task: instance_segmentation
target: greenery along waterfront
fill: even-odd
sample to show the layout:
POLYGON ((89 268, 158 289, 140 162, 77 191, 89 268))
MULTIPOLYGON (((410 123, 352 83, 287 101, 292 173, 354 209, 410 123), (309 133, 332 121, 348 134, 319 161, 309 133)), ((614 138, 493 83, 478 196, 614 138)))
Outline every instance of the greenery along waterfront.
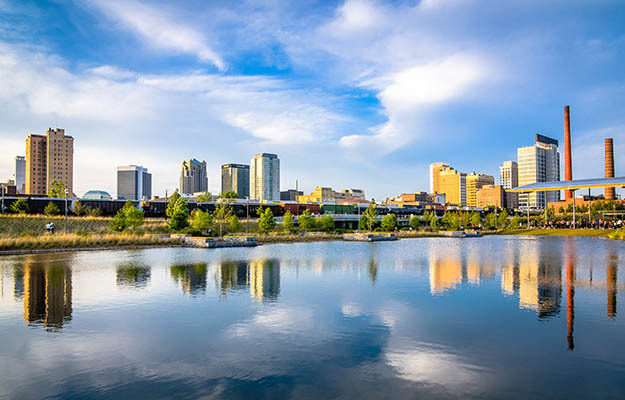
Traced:
MULTIPOLYGON (((0 218, 0 250, 18 249, 96 247, 178 244, 178 239, 165 240, 160 234, 179 233, 201 236, 216 236, 254 234, 259 242, 279 242, 339 239, 341 234, 352 230, 336 228, 333 215, 314 216, 308 209, 296 218, 287 210, 280 224, 269 208, 258 207, 257 213, 260 217, 254 221, 240 221, 226 201, 219 202, 213 213, 196 209, 190 212, 185 199, 176 192, 172 197, 167 208, 167 219, 145 218, 142 210, 135 207, 129 202, 112 217, 93 216, 99 213, 86 209, 78 202, 74 204, 74 215, 67 218, 68 235, 59 234, 64 231, 65 219, 59 215, 60 211, 52 202, 45 215, 30 215, 21 203, 12 208, 13 213, 0 218), (56 235, 45 234, 45 226, 53 222, 58 230, 56 235), (300 236, 306 232, 319 232, 312 236, 300 236)), ((483 216, 477 212, 447 212, 440 217, 431 212, 411 216, 407 225, 401 226, 396 215, 391 213, 380 218, 376 209, 376 204, 373 200, 360 219, 360 225, 363 231, 387 232, 397 232, 400 237, 416 237, 436 235, 439 230, 455 231, 465 229, 480 229, 487 233, 499 234, 599 236, 625 240, 625 231, 616 229, 537 229, 527 230, 527 217, 520 215, 508 215, 506 211, 488 213, 483 216)), ((548 227, 555 222, 567 221, 571 215, 556 214, 553 210, 547 213, 548 227)), ((531 226, 538 226, 545 221, 544 216, 532 216, 529 221, 531 226)))

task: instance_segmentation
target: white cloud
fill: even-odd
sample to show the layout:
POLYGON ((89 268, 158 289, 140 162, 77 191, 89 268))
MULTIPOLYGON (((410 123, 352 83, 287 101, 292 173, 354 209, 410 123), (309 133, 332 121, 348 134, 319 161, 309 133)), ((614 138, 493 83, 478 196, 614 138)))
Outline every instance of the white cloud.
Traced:
POLYGON ((208 44, 203 34, 199 31, 193 29, 182 20, 178 21, 171 18, 171 10, 168 12, 134 1, 100 0, 93 0, 94 4, 110 17, 118 21, 138 34, 147 42, 156 49, 173 51, 184 54, 194 54, 200 61, 212 63, 221 71, 227 67, 225 62, 208 44))

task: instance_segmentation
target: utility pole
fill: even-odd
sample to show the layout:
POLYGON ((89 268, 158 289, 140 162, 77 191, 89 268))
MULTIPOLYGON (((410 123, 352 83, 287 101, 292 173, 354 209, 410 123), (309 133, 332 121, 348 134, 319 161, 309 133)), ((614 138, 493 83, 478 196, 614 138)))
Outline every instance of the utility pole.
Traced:
POLYGON ((249 234, 249 196, 246 196, 246 216, 247 214, 246 220, 247 218, 246 225, 246 235, 249 234))
POLYGON ((68 232, 68 198, 67 200, 68 195, 68 191, 67 187, 64 191, 65 197, 65 233, 67 236, 68 232))

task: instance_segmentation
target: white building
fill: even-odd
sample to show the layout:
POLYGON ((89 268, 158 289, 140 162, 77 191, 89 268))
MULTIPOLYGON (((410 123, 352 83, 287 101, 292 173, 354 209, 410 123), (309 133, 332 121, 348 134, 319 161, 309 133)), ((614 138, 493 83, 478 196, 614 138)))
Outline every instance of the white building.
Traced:
MULTIPOLYGON (((500 167, 500 183, 505 191, 506 190, 517 187, 519 186, 518 173, 518 166, 517 162, 513 161, 505 161, 500 167)), ((518 193, 506 192, 506 207, 513 209, 518 208, 518 193)))
POLYGON ((15 183, 18 194, 26 194, 25 188, 26 176, 26 163, 25 156, 15 156, 15 183))
MULTIPOLYGON (((560 166, 557 140, 536 134, 536 144, 532 146, 522 147, 517 149, 518 167, 518 185, 523 186, 538 182, 551 182, 560 180, 560 166)), ((546 203, 560 200, 560 191, 551 191, 547 192, 519 193, 519 207, 524 208, 528 207, 541 209, 545 207, 546 203)))
POLYGON ((250 198, 254 200, 280 201, 280 161, 276 154, 262 153, 258 153, 252 158, 250 164, 250 198))

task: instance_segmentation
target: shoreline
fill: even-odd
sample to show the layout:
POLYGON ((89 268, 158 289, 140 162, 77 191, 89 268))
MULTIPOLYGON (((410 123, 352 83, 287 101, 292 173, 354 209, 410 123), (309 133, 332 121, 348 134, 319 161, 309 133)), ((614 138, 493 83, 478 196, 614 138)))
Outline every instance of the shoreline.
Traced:
MULTIPOLYGON (((191 246, 187 246, 179 242, 165 241, 161 243, 131 244, 115 244, 109 245, 105 244, 92 246, 64 247, 17 248, 13 249, 0 250, 0 256, 22 255, 87 251, 128 250, 172 247, 170 248, 181 247, 196 248, 191 246)), ((495 235, 500 236, 555 236, 588 237, 603 238, 611 240, 620 240, 613 235, 619 234, 619 230, 554 229, 508 229, 504 230, 481 232, 483 236, 495 235)), ((341 234, 318 233, 302 236, 298 234, 284 235, 264 235, 254 236, 259 245, 272 244, 281 244, 336 241, 344 241, 341 234)), ((405 232, 397 232, 398 239, 438 238, 447 239, 438 232, 421 231, 417 232, 405 232)))

